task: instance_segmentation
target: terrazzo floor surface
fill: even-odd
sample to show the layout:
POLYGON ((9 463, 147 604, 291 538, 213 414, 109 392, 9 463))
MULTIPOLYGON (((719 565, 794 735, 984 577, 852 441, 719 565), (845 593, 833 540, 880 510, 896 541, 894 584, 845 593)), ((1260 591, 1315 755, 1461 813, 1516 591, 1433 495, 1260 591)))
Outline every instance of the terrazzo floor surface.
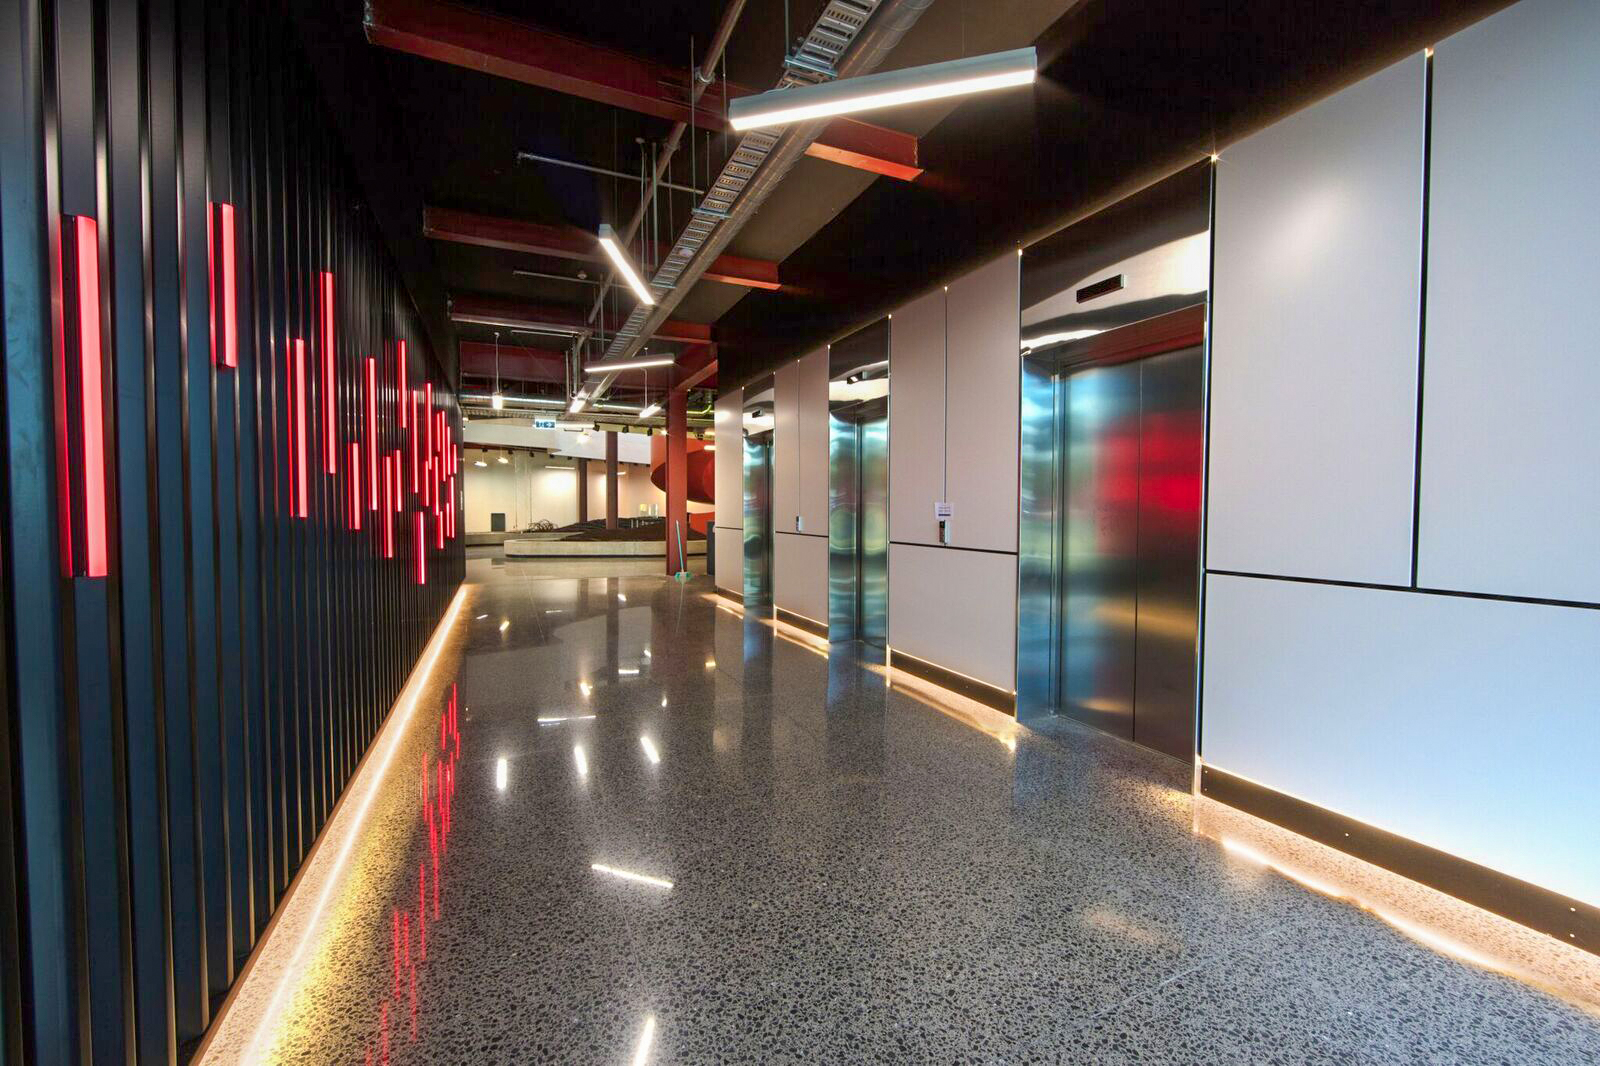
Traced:
POLYGON ((479 551, 470 561, 452 721, 444 699, 418 712, 384 783, 304 982, 293 992, 274 1059, 302 1063, 1068 1062, 1073 1063, 1600 1063, 1600 1019, 1529 987, 1433 953, 1371 917, 1234 858, 1190 831, 1187 768, 1067 723, 987 731, 884 683, 883 674, 842 649, 831 657, 712 602, 708 580, 668 581, 648 562, 503 562, 479 551))

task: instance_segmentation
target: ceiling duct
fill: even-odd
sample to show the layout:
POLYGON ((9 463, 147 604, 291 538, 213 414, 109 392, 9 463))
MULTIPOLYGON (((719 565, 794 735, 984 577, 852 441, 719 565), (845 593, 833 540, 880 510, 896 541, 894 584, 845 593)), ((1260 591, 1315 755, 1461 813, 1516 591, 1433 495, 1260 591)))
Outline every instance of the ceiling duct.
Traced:
MULTIPOLYGON (((671 312, 826 127, 826 118, 777 129, 757 129, 745 134, 668 252, 650 284, 661 295, 654 306, 638 305, 617 331, 603 356, 607 362, 631 358, 671 312)), ((788 60, 777 88, 798 87, 874 71, 934 0, 830 0, 809 33, 788 60)), ((616 374, 607 374, 590 393, 597 398, 609 388, 616 374)))

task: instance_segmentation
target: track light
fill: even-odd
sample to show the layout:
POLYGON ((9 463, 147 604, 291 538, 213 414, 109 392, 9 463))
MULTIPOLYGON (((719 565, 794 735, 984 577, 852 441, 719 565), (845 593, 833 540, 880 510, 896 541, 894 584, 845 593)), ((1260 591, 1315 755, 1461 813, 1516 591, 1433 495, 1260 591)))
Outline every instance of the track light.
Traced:
POLYGON ((1037 57, 1033 46, 1015 50, 793 88, 774 90, 733 100, 728 106, 729 124, 737 131, 864 111, 1030 84, 1036 77, 1037 57))
POLYGON ((653 295, 631 263, 614 229, 609 224, 601 223, 598 233, 598 240, 613 265, 643 304, 653 306, 656 302, 653 295))
POLYGON ((503 455, 497 458, 500 464, 509 464, 509 458, 503 455))
POLYGON ((481 459, 479 459, 474 461, 474 466, 480 468, 485 468, 488 466, 487 462, 481 459))

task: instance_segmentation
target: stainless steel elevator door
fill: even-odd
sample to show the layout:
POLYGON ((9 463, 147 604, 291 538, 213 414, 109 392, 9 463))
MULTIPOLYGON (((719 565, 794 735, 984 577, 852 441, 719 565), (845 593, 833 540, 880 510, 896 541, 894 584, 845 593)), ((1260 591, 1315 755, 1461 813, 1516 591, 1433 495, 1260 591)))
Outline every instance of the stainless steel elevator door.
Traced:
POLYGON ((1107 731, 1187 760, 1192 758, 1202 415, 1202 353, 1195 347, 1130 363, 1082 369, 1060 380, 1064 519, 1061 527, 1060 655, 1061 712, 1107 731))
POLYGON ((772 598, 772 533, 771 529, 772 447, 772 433, 745 438, 743 473, 744 541, 744 600, 747 607, 762 607, 770 605, 772 598))
POLYGON ((861 422, 859 430, 859 468, 860 476, 858 548, 859 568, 857 637, 862 641, 883 648, 887 642, 888 560, 888 423, 887 416, 861 422))

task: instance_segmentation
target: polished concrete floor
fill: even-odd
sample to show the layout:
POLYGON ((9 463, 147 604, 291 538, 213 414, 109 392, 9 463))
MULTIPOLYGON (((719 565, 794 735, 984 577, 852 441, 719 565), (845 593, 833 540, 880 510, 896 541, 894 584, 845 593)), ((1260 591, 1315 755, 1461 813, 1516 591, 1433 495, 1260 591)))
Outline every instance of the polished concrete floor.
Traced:
POLYGON ((453 687, 418 713, 389 773, 304 985, 295 990, 274 1058, 309 1063, 951 1062, 1188 1063, 1600 1063, 1600 1019, 1523 985, 1433 953, 1366 914, 1235 859, 1190 830, 1187 768, 1063 722, 1038 731, 895 688, 863 657, 819 650, 715 604, 704 576, 682 585, 657 575, 655 562, 505 563, 481 554, 471 559, 460 652, 443 660, 453 687))

